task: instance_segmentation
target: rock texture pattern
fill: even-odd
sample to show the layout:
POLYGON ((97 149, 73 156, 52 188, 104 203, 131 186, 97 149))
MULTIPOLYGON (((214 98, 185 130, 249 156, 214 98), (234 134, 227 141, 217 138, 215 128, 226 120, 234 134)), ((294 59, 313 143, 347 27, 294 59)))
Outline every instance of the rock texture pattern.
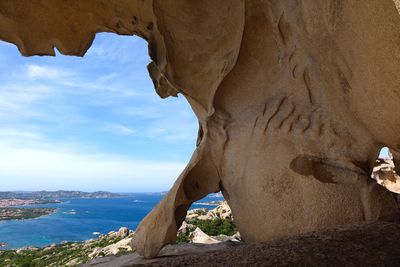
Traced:
POLYGON ((151 60, 148 68, 158 94, 162 97, 174 96, 180 93, 186 97, 199 121, 199 132, 197 146, 189 163, 167 195, 143 221, 136 232, 135 245, 138 251, 146 257, 154 257, 164 245, 172 243, 191 203, 212 192, 222 191, 232 209, 233 215, 243 239, 247 241, 264 241, 337 225, 375 220, 393 216, 397 211, 395 200, 390 193, 370 179, 373 165, 382 145, 393 149, 395 165, 400 158, 400 112, 399 108, 400 96, 400 17, 396 8, 397 0, 345 0, 222 0, 216 1, 154 0, 142 1, 120 0, 69 0, 2 0, 0 4, 0 39, 16 44, 23 55, 54 55, 54 47, 64 54, 83 56, 97 32, 106 31, 121 34, 136 34, 148 40, 151 60))

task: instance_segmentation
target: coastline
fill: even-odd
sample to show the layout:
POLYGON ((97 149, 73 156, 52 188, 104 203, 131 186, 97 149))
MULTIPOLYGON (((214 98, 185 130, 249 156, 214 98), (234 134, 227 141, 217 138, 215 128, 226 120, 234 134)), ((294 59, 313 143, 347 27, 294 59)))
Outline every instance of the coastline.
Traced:
POLYGON ((36 219, 46 216, 49 216, 57 212, 58 208, 24 208, 12 207, 9 207, 5 208, 0 208, 0 222, 5 221, 18 221, 36 219), (7 212, 10 214, 2 214, 2 212, 7 212))
MULTIPOLYGON (((34 191, 30 192, 18 191, 0 191, 0 222, 12 221, 16 221, 36 219, 46 216, 49 216, 57 212, 58 207, 42 207, 36 205, 60 204, 72 199, 95 199, 114 198, 123 197, 126 195, 102 191, 91 192, 75 191, 66 191, 60 190, 58 191, 34 191)), ((65 214, 75 215, 77 212, 66 212, 65 214)))
MULTIPOLYGON (((125 254, 134 252, 135 248, 130 245, 134 237, 135 232, 126 226, 122 226, 117 230, 92 232, 92 238, 76 241, 69 241, 65 238, 64 241, 50 243, 44 246, 36 246, 31 244, 27 246, 12 248, 0 248, 0 262, 6 262, 13 263, 25 261, 35 266, 38 264, 45 266, 79 266, 97 258, 114 255, 119 256, 125 254)), ((177 234, 177 243, 216 243, 228 241, 233 242, 240 242, 241 238, 234 224, 230 209, 224 201, 220 205, 212 209, 204 207, 197 209, 190 209, 184 221, 177 234)))
POLYGON ((222 205, 220 204, 224 201, 209 201, 207 202, 194 202, 193 205, 197 205, 210 206, 217 206, 222 205))
MULTIPOLYGON (((123 198, 106 198, 102 199, 94 198, 90 199, 84 198, 63 199, 63 202, 59 204, 39 205, 34 205, 34 207, 53 207, 59 210, 47 216, 46 215, 32 219, 16 220, 6 220, 0 221, 0 241, 7 243, 7 247, 0 247, 0 250, 18 249, 26 246, 43 247, 55 243, 57 244, 65 240, 70 242, 75 241, 84 241, 95 237, 92 232, 106 233, 124 226, 129 227, 129 229, 136 229, 138 223, 146 213, 151 211, 163 197, 159 194, 133 193, 123 198), (74 210, 76 214, 70 212, 74 210)), ((212 206, 199 204, 201 205, 193 205, 191 209, 203 208, 212 209, 212 206)), ((199 201, 202 203, 218 200, 213 197, 209 197, 199 201)))
POLYGON ((12 198, 14 199, 0 199, 0 208, 3 208, 27 206, 42 204, 55 204, 62 203, 62 201, 58 200, 50 200, 30 199, 16 199, 12 198))

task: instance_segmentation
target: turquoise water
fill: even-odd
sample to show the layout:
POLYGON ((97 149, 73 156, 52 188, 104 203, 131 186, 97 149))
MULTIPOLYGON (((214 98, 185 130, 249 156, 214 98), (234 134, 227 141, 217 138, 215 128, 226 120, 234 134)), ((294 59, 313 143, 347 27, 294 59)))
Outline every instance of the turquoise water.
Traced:
MULTIPOLYGON (((5 242, 7 246, 0 249, 12 249, 27 246, 43 246, 64 241, 80 241, 97 237, 92 233, 97 232, 104 234, 111 231, 115 231, 124 226, 131 229, 135 229, 143 217, 161 200, 163 196, 159 194, 151 194, 140 193, 136 194, 130 194, 126 197, 121 198, 99 199, 71 199, 59 204, 54 204, 34 205, 29 207, 53 207, 58 208, 57 212, 51 215, 29 220, 11 221, 0 221, 0 242, 5 242)), ((213 201, 223 199, 209 196, 200 201, 213 201)), ((203 207, 210 208, 210 206, 194 204, 191 208, 196 208, 203 207)))

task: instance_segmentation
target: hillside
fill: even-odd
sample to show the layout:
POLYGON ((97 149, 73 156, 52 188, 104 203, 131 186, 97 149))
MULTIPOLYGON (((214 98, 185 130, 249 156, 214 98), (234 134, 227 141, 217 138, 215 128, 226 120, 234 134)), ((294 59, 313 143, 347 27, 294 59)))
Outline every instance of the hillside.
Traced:
POLYGON ((63 199, 76 198, 112 198, 125 196, 122 194, 120 194, 103 191, 90 192, 76 191, 69 191, 60 190, 56 191, 0 191, 0 199, 8 199, 39 200, 63 199))

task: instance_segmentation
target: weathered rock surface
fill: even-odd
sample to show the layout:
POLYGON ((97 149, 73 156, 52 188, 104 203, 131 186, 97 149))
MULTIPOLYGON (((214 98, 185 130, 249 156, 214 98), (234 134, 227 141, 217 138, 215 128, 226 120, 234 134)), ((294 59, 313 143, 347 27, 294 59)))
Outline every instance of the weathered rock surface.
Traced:
POLYGON ((381 146, 388 146, 394 152, 394 163, 400 159, 400 74, 400 17, 393 0, 298 0, 266 1, 258 0, 185 1, 181 0, 118 1, 104 0, 71 1, 55 0, 2 0, 0 4, 0 39, 16 44, 23 55, 54 55, 54 48, 67 55, 83 55, 90 46, 96 32, 106 31, 121 34, 136 34, 148 40, 151 60, 148 68, 158 94, 163 98, 180 93, 185 96, 199 120, 198 145, 189 163, 165 198, 143 221, 136 232, 136 249, 147 257, 154 257, 164 245, 175 242, 177 232, 191 204, 209 193, 221 190, 231 207, 239 230, 244 240, 252 242, 269 240, 339 225, 375 220, 397 214, 397 207, 392 194, 369 178, 381 146))
POLYGON ((393 163, 393 156, 389 151, 389 157, 384 159, 378 159, 375 164, 372 174, 372 178, 376 180, 379 184, 383 186, 392 192, 399 194, 400 192, 400 176, 396 173, 394 161, 393 163))
POLYGON ((193 232, 192 232, 190 237, 192 242, 194 243, 211 244, 218 243, 219 241, 211 237, 204 233, 201 229, 197 227, 193 232))
POLYGON ((130 244, 132 241, 132 237, 128 238, 125 238, 115 243, 102 248, 101 247, 97 248, 96 248, 87 256, 91 259, 101 256, 114 255, 120 254, 122 252, 127 252, 132 251, 130 244))
POLYGON ((364 266, 399 266, 400 260, 400 225, 394 223, 377 222, 373 223, 350 226, 310 233, 289 238, 257 244, 232 242, 207 245, 199 244, 167 245, 161 252, 159 257, 148 260, 141 257, 136 253, 124 255, 119 257, 107 257, 96 260, 84 266, 114 267, 125 266, 364 266))

